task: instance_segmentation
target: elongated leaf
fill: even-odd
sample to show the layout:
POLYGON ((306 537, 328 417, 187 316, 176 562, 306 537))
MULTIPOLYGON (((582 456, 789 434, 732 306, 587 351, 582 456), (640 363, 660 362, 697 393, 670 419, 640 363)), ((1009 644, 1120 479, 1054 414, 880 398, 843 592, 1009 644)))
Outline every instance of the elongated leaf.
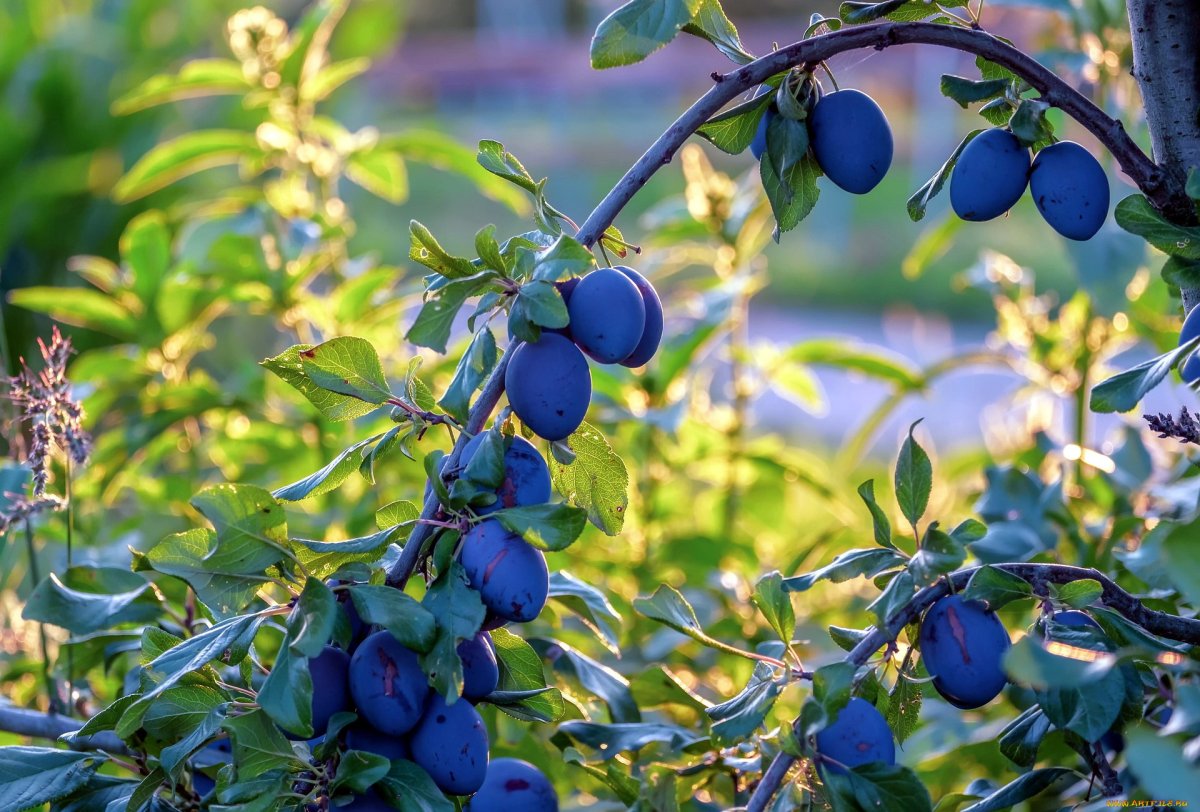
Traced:
POLYGON ((828 565, 812 572, 784 579, 784 588, 793 592, 804 592, 821 580, 828 580, 838 583, 858 577, 872 577, 881 572, 904 564, 906 560, 904 556, 893 549, 868 548, 848 551, 840 554, 828 565))
MULTIPOLYGON (((75 634, 85 634, 101 628, 110 627, 144 616, 145 620, 153 619, 156 608, 155 602, 140 608, 134 604, 150 590, 150 583, 139 574, 115 568, 80 568, 80 574, 89 580, 87 591, 70 587, 52 573, 38 585, 28 599, 22 614, 23 618, 59 626, 75 634)), ((69 578, 72 571, 64 574, 69 578)))
POLYGON ((895 474, 895 488, 897 501, 902 511, 911 524, 915 525, 923 515, 928 505, 932 484, 932 465, 927 454, 912 435, 917 424, 915 422, 910 428, 906 439, 902 446, 897 462, 895 474))
POLYGON ((1134 409, 1149 392, 1162 381, 1177 364, 1191 352, 1200 347, 1200 338, 1196 338, 1168 352, 1141 363, 1102 382, 1091 391, 1090 404, 1092 411, 1101 413, 1126 412, 1134 409))
POLYGON ((672 40, 683 26, 690 22, 696 4, 694 0, 654 0, 631 0, 601 21, 593 37, 590 52, 591 65, 595 70, 632 64, 640 61, 672 40))
POLYGON ((245 93, 253 87, 245 77, 240 62, 228 59, 198 59, 187 62, 177 74, 159 74, 148 79, 140 85, 114 101, 111 108, 113 115, 125 115, 165 103, 188 99, 217 95, 233 95, 245 93))
POLYGON ((961 812, 996 812, 1009 809, 1015 805, 1037 795, 1059 780, 1068 777, 1079 779, 1085 777, 1068 768, 1051 767, 1033 770, 1019 777, 986 798, 965 808, 961 812))
POLYGON ((588 515, 583 509, 565 503, 533 505, 504 509, 491 514, 488 518, 497 520, 508 530, 521 536, 527 543, 546 551, 560 551, 573 544, 586 527, 588 515))
POLYGON ((272 496, 282 501, 295 501, 324 494, 335 489, 359 467, 359 452, 365 447, 372 444, 381 436, 377 434, 347 448, 321 469, 306 477, 274 491, 272 496))
POLYGON ((407 173, 404 160, 399 154, 378 147, 352 154, 346 164, 346 177, 356 184, 382 199, 398 204, 404 201, 408 195, 408 186, 407 173))
POLYGON ((51 316, 56 321, 95 330, 125 341, 133 339, 137 333, 137 318, 113 298, 98 291, 84 288, 67 288, 32 286, 11 291, 8 296, 11 304, 51 316))
POLYGON ((551 457, 550 464, 553 486, 564 498, 586 511, 591 523, 612 537, 619 534, 623 525, 625 512, 628 505, 628 474, 623 461, 614 453, 602 434, 585 421, 566 441, 575 456, 571 463, 564 464, 551 457))
POLYGON ((547 722, 558 721, 566 713, 566 706, 561 695, 557 689, 547 687, 542 663, 534 649, 522 639, 500 627, 490 633, 500 668, 499 693, 516 694, 515 698, 498 701, 495 694, 488 698, 504 713, 521 720, 547 722))
POLYGON ((347 336, 332 339, 323 343, 300 351, 299 355, 302 371, 311 381, 322 389, 356 398, 372 404, 381 404, 392 397, 376 350, 366 339, 347 336))
POLYGON ((39 747, 10 746, 0 748, 0 798, 4 801, 5 809, 22 812, 65 797, 87 785, 102 761, 93 754, 39 747))
POLYGON ((120 203, 127 203, 159 190, 185 177, 210 168, 235 164, 243 159, 262 157, 254 134, 231 130, 207 130, 185 134, 155 147, 138 161, 113 187, 113 198, 120 203))
POLYGON ((958 160, 968 143, 982 132, 981 128, 968 133, 951 154, 946 161, 934 174, 931 178, 910 197, 907 203, 907 210, 911 219, 915 222, 924 218, 929 202, 940 193, 949 179, 958 160))

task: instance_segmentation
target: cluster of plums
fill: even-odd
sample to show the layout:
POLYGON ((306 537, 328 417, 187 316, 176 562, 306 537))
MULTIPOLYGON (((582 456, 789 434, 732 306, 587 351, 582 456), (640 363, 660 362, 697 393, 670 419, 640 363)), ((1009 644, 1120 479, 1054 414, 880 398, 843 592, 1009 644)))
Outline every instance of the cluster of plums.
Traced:
POLYGON ((521 421, 539 436, 551 441, 564 440, 580 426, 586 414, 591 398, 591 374, 584 354, 603 364, 620 364, 633 369, 647 364, 657 351, 663 332, 663 312, 660 298, 649 281, 632 268, 620 266, 595 270, 585 276, 555 283, 567 307, 570 322, 563 329, 543 330, 540 340, 521 345, 513 354, 505 374, 505 387, 510 405, 521 421))
MULTIPOLYGON (((881 108, 870 96, 857 90, 847 88, 822 95, 818 89, 814 94, 815 100, 803 124, 807 127, 809 148, 813 157, 825 175, 841 189, 856 194, 864 194, 874 189, 887 173, 893 157, 893 138, 889 124, 881 108)), ((772 120, 781 113, 773 100, 760 121, 750 148, 755 158, 761 161, 767 150, 767 134, 772 120)), ((774 88, 764 86, 758 93, 774 92, 774 88)))
POLYGON ((1063 141, 1041 149, 1031 163, 1029 151, 1010 130, 993 128, 979 134, 964 148, 953 170, 950 187, 951 206, 960 218, 971 221, 986 221, 1004 214, 1019 200, 1028 185, 1038 209, 1047 223, 1062 236, 1079 241, 1088 240, 1097 233, 1106 219, 1109 203, 1109 189, 1107 177, 1099 162, 1083 147, 1075 142, 1063 141))

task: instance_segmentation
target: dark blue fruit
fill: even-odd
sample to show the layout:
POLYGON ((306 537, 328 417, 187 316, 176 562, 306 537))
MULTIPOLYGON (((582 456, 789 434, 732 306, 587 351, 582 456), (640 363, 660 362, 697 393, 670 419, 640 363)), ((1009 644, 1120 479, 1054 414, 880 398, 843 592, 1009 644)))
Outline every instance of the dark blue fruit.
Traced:
POLYGON ((1033 162, 1029 177, 1030 190, 1036 205, 1046 222, 1062 236, 1079 241, 1088 240, 1098 232, 1107 217, 1110 196, 1108 178, 1098 161, 1083 147, 1077 143, 1063 141, 1045 148, 1038 152, 1033 162))
POLYGON ((875 188, 888 171, 893 157, 893 139, 889 124, 882 110, 871 97, 857 90, 848 89, 833 92, 821 97, 813 107, 808 123, 812 153, 822 170, 837 186, 851 193, 864 194, 875 188))
POLYGON ((343 740, 346 749, 363 751, 380 755, 392 760, 411 759, 411 752, 405 739, 400 736, 380 732, 361 719, 345 729, 343 740))
POLYGON ((919 638, 921 655, 939 693, 955 706, 965 709, 980 707, 995 698, 1008 682, 1001 665, 1004 655, 1011 643, 1008 633, 996 614, 979 601, 966 601, 956 594, 939 599, 930 607, 921 623, 919 638))
POLYGON ((386 802, 373 790, 368 790, 365 794, 359 795, 348 805, 336 807, 337 812, 395 812, 395 808, 386 802))
MULTIPOLYGON (((565 305, 569 306, 570 298, 581 277, 573 277, 571 278, 553 283, 560 293, 565 305)), ((573 340, 570 324, 561 328, 542 328, 544 332, 548 332, 560 335, 573 340)))
POLYGON ((472 638, 462 641, 457 648, 457 652, 462 662, 464 682, 462 694, 468 701, 477 702, 497 689, 499 679, 499 670, 494 648, 489 635, 481 631, 472 638))
MULTIPOLYGON (((760 161, 767 148, 767 133, 771 120, 777 113, 774 102, 771 102, 765 109, 757 127, 755 135, 750 145, 750 149, 755 159, 760 161)), ((768 85, 762 85, 755 94, 756 99, 764 94, 775 92, 775 88, 768 85)))
POLYGON ((884 717, 868 701, 854 696, 838 713, 835 721, 816 734, 817 751, 827 769, 837 772, 846 772, 846 768, 877 762, 891 765, 895 763, 895 746, 892 733, 884 717))
POLYGON ((429 691, 427 679, 419 665, 417 655, 402 645, 387 631, 379 631, 366 638, 355 651, 350 664, 350 688, 360 717, 380 732, 398 736, 407 732, 418 722, 429 691))
MULTIPOLYGON (((477 514, 486 515, 505 508, 542 504, 549 501, 551 494, 551 482, 549 470, 544 459, 535 446, 523 438, 515 436, 510 441, 504 457, 505 471, 504 481, 497 491, 497 500, 490 505, 474 507, 477 514)), ((484 435, 480 434, 470 440, 461 453, 459 467, 464 470, 481 442, 484 435)))
POLYGON ((626 276, 634 283, 642 297, 645 313, 645 322, 641 338, 632 353, 619 363, 633 369, 643 366, 651 360, 659 347, 663 332, 664 321, 661 301, 650 281, 636 271, 626 266, 616 266, 616 269, 626 276))
POLYGON ((630 356, 638 346, 645 328, 646 316, 642 295, 630 277, 613 268, 604 268, 592 272, 582 278, 572 294, 569 306, 570 324, 574 340, 582 350, 600 363, 618 363, 630 356))
MULTIPOLYGON (((312 719, 313 735, 318 738, 325 733, 330 719, 335 713, 351 710, 351 698, 349 681, 350 657, 344 650, 334 646, 326 646, 318 656, 308 660, 308 668, 312 681, 312 719)), ((290 739, 305 738, 291 732, 285 731, 290 739)))
POLYGON ((505 374, 505 386, 509 402, 517 416, 537 435, 551 441, 565 439, 578 428, 586 415, 591 395, 591 376, 586 359, 575 344, 564 337, 552 334, 543 334, 538 342, 521 345, 514 353, 505 374))
POLYGON ((472 587, 479 592, 484 605, 498 616, 513 622, 527 622, 537 617, 547 600, 549 587, 547 566, 542 552, 527 543, 517 535, 506 531, 496 520, 485 520, 472 527, 464 538, 461 554, 461 561, 472 587))
POLYGON ((193 757, 193 778, 192 783, 194 791, 201 797, 208 795, 216 786, 215 780, 208 775, 200 771, 201 768, 211 768, 214 772, 221 765, 231 763, 232 759, 232 748, 230 739, 222 738, 210 743, 193 757))
POLYGON ((476 792, 484 782, 487 769, 489 744, 487 730, 480 715, 470 703, 460 700, 451 705, 446 704, 444 698, 435 693, 431 695, 424 713, 411 738, 413 760, 425 770, 443 792, 459 795, 467 795, 476 792))
MULTIPOLYGON (((1179 342, 1179 346, 1182 346, 1200 335, 1200 307, 1195 307, 1188 313, 1181 330, 1179 342)), ((1180 367, 1180 373, 1184 382, 1190 384, 1200 379, 1200 345, 1180 367)))
POLYGON ((1062 625, 1072 627, 1087 627, 1099 629, 1099 624, 1086 613, 1078 610, 1057 611, 1052 617, 1053 622, 1062 625))
POLYGON ((500 758, 491 760, 483 784, 464 809, 468 812, 558 812, 558 799, 553 787, 544 774, 533 765, 521 760, 512 758, 500 758))
POLYGON ((980 133, 963 150, 953 170, 950 185, 951 206, 960 219, 971 221, 987 221, 1004 214, 1019 200, 1027 185, 1030 168, 1029 152, 1010 131, 994 128, 980 133))

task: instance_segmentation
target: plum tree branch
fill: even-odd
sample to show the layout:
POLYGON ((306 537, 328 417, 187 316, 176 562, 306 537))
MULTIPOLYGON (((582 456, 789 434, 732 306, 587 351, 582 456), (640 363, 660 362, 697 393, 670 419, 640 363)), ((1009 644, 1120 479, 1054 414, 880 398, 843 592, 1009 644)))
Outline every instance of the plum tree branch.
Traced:
MULTIPOLYGON (((1101 602, 1153 634, 1179 642, 1195 645, 1200 644, 1200 619, 1180 617, 1148 608, 1137 598, 1120 587, 1108 577, 1095 569, 1055 564, 1018 563, 991 565, 1030 582, 1036 594, 1045 596, 1048 583, 1062 584, 1085 579, 1097 580, 1103 588, 1101 602)), ((905 627, 919 618, 930 605, 951 592, 963 589, 980 566, 958 571, 915 594, 912 600, 894 614, 880 627, 874 628, 845 656, 844 660, 860 667, 879 649, 894 641, 905 627)), ((769 766, 747 805, 747 812, 763 812, 782 785, 796 758, 781 751, 769 766)))
MULTIPOLYGON (((65 716, 20 708, 0 706, 0 730, 28 737, 56 741, 62 736, 76 732, 82 727, 82 722, 65 716)), ((103 732, 90 736, 77 738, 71 741, 71 749, 84 750, 103 750, 115 753, 128 753, 128 749, 120 738, 109 732, 103 732)))
MULTIPOLYGON (((470 438, 481 431, 494 410, 504 390, 504 377, 511 356, 522 343, 515 339, 497 362, 468 414, 467 422, 447 458, 447 468, 453 468, 466 444, 470 438)), ((387 575, 386 584, 402 589, 420 562, 425 547, 435 531, 436 525, 432 523, 439 508, 438 496, 431 489, 426 496, 421 514, 399 558, 387 575)))
POLYGON ((945 47, 983 57, 1013 72, 1040 93, 1043 100, 1067 113, 1087 129, 1113 154, 1124 172, 1159 210, 1174 211, 1186 194, 1135 143, 1118 120, 1111 117, 1048 68, 1029 55, 984 31, 926 22, 885 22, 848 27, 797 42, 726 74, 714 74, 717 84, 681 115, 624 176, 581 227, 578 240, 590 246, 615 219, 619 212, 700 126, 719 112, 726 104, 778 73, 798 65, 815 65, 845 51, 871 48, 878 50, 901 44, 927 44, 945 47))

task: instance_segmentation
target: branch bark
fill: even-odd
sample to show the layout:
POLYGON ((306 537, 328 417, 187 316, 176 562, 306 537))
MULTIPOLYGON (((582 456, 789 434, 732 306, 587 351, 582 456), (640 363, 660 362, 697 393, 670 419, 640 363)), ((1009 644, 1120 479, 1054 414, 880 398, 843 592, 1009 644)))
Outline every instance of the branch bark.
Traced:
MULTIPOLYGON (((1062 584, 1085 579, 1097 580, 1103 586, 1102 603, 1152 633, 1168 639, 1193 645, 1200 645, 1200 620, 1180 617, 1148 608, 1138 599, 1120 587, 1104 574, 1094 569, 1064 565, 1027 563, 992 565, 1031 583, 1036 593, 1044 596, 1048 583, 1062 584)), ((952 574, 949 578, 918 592, 910 602, 898 611, 881 627, 875 628, 848 653, 844 660, 858 666, 864 665, 874 653, 894 640, 907 625, 917 620, 930 605, 951 592, 951 582, 955 591, 962 590, 979 567, 972 567, 952 574)), ((780 752, 769 766, 747 805, 747 812, 765 812, 797 758, 780 752)))
MULTIPOLYGON (((1120 121, 1113 119, 1069 84, 1031 56, 983 31, 925 22, 886 22, 848 27, 790 45, 727 74, 714 76, 718 83, 681 116, 632 167, 581 227, 579 239, 590 245, 610 225, 621 210, 663 164, 667 164, 689 136, 737 96, 747 92, 771 76, 798 65, 819 63, 843 52, 867 48, 878 50, 901 44, 930 44, 977 55, 1004 67, 1029 83, 1049 104, 1058 107, 1085 127, 1112 153, 1127 176, 1159 210, 1167 211, 1177 202, 1179 192, 1159 167, 1133 142, 1120 121)), ((1173 0, 1184 6, 1193 0, 1173 0)), ((1161 0, 1142 0, 1149 6, 1161 0)))
MULTIPOLYGON (((56 741, 62 736, 77 732, 82 725, 81 721, 68 717, 27 709, 11 707, 0 707, 0 730, 28 737, 56 741)), ((115 753, 125 753, 129 752, 123 741, 113 733, 103 732, 92 736, 76 738, 70 741, 70 748, 78 750, 102 750, 115 753)))
MULTIPOLYGON (((1172 195, 1159 209, 1170 221, 1191 225, 1197 221, 1195 207, 1184 191, 1188 170, 1194 168, 1200 171, 1200 122, 1197 117, 1200 110, 1200 48, 1196 45, 1200 24, 1200 5, 1193 0, 1127 0, 1133 55, 1133 75, 1140 87, 1151 137, 1153 155, 1167 178, 1172 195)), ((1189 312, 1200 300, 1200 289, 1186 288, 1182 290, 1185 312, 1189 312)))

